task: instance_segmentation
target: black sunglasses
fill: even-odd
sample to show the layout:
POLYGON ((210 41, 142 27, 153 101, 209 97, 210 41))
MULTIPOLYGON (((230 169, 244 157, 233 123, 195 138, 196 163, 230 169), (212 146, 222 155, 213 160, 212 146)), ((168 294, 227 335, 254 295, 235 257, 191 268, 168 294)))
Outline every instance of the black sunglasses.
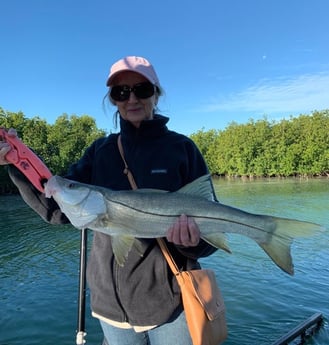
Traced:
POLYGON ((142 99, 146 99, 154 95, 155 91, 155 85, 149 82, 145 82, 136 84, 132 87, 131 87, 127 85, 120 85, 114 86, 111 88, 110 95, 113 100, 116 101, 122 102, 128 100, 130 96, 130 93, 133 92, 136 97, 142 99))

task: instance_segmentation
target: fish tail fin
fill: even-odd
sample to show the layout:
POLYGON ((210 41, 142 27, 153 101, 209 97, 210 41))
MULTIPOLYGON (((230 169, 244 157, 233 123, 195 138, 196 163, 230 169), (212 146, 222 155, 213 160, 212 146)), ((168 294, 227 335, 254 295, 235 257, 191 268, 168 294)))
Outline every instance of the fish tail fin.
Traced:
POLYGON ((320 226, 313 223, 294 220, 289 219, 279 218, 272 217, 274 222, 276 226, 273 232, 269 233, 269 237, 266 243, 258 241, 257 242, 260 246, 271 258, 277 266, 290 275, 294 275, 294 268, 291 255, 291 245, 294 238, 303 237, 308 237, 314 235, 324 229, 320 226))

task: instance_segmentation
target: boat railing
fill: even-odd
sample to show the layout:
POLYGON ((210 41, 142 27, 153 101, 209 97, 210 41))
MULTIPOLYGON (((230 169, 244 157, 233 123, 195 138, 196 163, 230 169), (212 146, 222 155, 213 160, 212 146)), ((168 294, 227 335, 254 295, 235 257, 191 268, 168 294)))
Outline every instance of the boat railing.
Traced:
POLYGON ((323 317, 322 313, 318 312, 302 322, 293 329, 273 343, 270 345, 287 345, 294 340, 295 340, 299 337, 301 337, 300 341, 300 345, 304 344, 307 339, 308 338, 314 334, 321 326, 323 322, 323 317))

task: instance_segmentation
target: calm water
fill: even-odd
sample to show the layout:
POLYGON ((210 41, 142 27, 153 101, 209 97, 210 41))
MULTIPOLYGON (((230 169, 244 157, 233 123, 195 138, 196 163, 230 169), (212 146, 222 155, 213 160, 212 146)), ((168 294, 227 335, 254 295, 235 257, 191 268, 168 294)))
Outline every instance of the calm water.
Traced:
MULTIPOLYGON (((79 250, 79 231, 69 226, 56 227, 47 225, 22 202, 19 196, 2 196, 0 203, 0 345, 36 344, 49 345, 70 345, 75 343, 79 250)), ((296 240, 291 248, 295 265, 295 275, 291 277, 278 269, 260 248, 253 241, 241 236, 229 236, 229 242, 233 255, 219 251, 209 258, 203 260, 203 265, 214 269, 226 303, 229 328, 229 337, 224 345, 268 345, 319 310, 325 317, 324 325, 308 344, 329 345, 329 230, 317 237, 296 240)), ((217 194, 222 202, 257 213, 266 213, 316 222, 329 227, 329 179, 320 180, 297 180, 215 181, 217 194)), ((87 326, 87 344, 100 345, 102 336, 97 321, 90 317, 88 305, 87 326)))

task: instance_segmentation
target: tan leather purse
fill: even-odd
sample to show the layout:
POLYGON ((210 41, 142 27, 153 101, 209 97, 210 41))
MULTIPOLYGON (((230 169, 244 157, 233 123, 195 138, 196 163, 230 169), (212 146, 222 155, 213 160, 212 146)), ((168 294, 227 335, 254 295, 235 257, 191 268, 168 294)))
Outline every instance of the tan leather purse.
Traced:
POLYGON ((193 345, 220 345, 227 337, 227 327, 225 315, 225 309, 224 302, 217 284, 214 272, 208 269, 203 269, 184 271, 179 270, 168 249, 163 239, 157 239, 160 247, 169 265, 177 280, 181 290, 183 305, 187 323, 192 340, 193 345))
MULTIPOLYGON (((180 271, 170 253, 164 240, 158 237, 157 241, 168 264, 176 278, 181 290, 182 300, 189 332, 194 345, 220 345, 227 337, 227 325, 225 315, 225 309, 224 302, 217 284, 214 272, 208 269, 203 269, 184 271, 180 271)), ((118 137, 118 147, 125 166, 124 172, 127 176, 132 188, 137 189, 136 183, 124 157, 124 153, 120 135, 118 137)))

